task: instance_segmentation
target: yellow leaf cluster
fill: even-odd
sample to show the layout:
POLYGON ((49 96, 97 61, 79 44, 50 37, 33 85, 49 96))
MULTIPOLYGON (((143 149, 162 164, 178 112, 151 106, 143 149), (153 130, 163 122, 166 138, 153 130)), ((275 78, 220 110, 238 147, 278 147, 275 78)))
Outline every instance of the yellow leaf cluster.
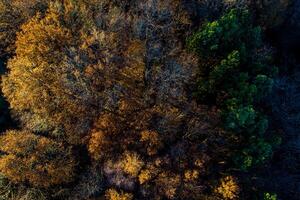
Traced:
POLYGON ((148 164, 148 165, 142 169, 138 177, 139 179, 140 184, 143 184, 148 182, 153 179, 159 174, 160 170, 160 168, 154 164, 152 164, 154 163, 148 164))
POLYGON ((122 162, 122 167, 125 173, 126 173, 134 177, 137 177, 140 171, 144 164, 144 163, 140 158, 137 153, 133 152, 125 152, 122 159, 121 164, 122 162))
POLYGON ((239 187, 236 180, 233 176, 227 176, 223 178, 222 177, 220 185, 217 187, 215 191, 219 194, 225 199, 230 199, 230 200, 234 199, 238 199, 239 191, 239 187))
POLYGON ((105 196, 107 200, 131 200, 133 199, 133 195, 132 194, 123 192, 124 191, 118 192, 117 190, 113 189, 110 189, 105 192, 105 196))
POLYGON ((139 175, 139 180, 140 184, 142 184, 150 180, 152 176, 151 177, 151 173, 150 170, 146 169, 144 170, 142 170, 139 175))
POLYGON ((184 174, 184 178, 186 182, 193 181, 197 180, 199 177, 199 171, 197 170, 186 170, 184 174))

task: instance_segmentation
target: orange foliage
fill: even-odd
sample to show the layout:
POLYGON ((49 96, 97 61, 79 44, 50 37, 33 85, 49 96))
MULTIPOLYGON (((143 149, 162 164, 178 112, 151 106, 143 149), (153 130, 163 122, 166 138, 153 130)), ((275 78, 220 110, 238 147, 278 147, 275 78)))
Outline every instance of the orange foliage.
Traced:
POLYGON ((73 178, 75 166, 76 164, 72 155, 71 154, 69 149, 65 149, 62 144, 53 141, 47 138, 35 135, 26 131, 9 131, 0 138, 0 150, 6 153, 0 159, 0 172, 12 181, 16 183, 25 182, 27 181, 34 186, 41 187, 47 187, 58 184, 70 182, 73 178))

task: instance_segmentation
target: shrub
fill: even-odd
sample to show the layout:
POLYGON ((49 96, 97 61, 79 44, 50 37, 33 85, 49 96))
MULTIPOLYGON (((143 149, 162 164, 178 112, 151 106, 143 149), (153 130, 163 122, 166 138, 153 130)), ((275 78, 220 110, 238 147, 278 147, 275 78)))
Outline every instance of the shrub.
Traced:
POLYGON ((147 169, 146 170, 142 170, 139 175, 139 180, 140 184, 143 184, 151 179, 152 175, 151 177, 151 171, 147 169))
POLYGON ((197 170, 186 170, 184 174, 184 179, 186 182, 190 181, 194 181, 198 179, 199 177, 199 171, 197 170))

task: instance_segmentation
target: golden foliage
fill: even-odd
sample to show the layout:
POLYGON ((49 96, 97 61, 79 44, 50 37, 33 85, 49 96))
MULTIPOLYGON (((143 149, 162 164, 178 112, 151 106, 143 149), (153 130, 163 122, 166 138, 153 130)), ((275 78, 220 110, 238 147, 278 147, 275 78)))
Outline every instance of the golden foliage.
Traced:
MULTIPOLYGON (((55 12, 48 12, 44 19, 39 15, 34 17, 27 23, 22 26, 22 31, 17 35, 16 48, 17 46, 16 52, 17 56, 23 58, 27 58, 32 61, 37 65, 42 65, 48 63, 53 64, 51 63, 59 64, 62 57, 64 57, 64 52, 62 52, 63 48, 69 45, 72 39, 70 31, 62 26, 61 23, 59 14, 55 12)), ((34 69, 35 66, 27 66, 34 69)))
POLYGON ((144 183, 149 181, 151 178, 152 177, 151 174, 150 170, 146 169, 144 171, 143 169, 140 173, 138 179, 139 177, 139 180, 140 184, 144 184, 144 183))
POLYGON ((192 181, 196 181, 199 177, 199 171, 197 170, 186 170, 184 174, 184 180, 187 182, 192 181))
POLYGON ((0 138, 0 150, 6 153, 0 157, 0 172, 13 182, 18 183, 27 181, 34 186, 41 187, 47 187, 58 184, 70 182, 73 178, 74 169, 76 164, 73 157, 68 149, 65 149, 62 144, 53 141, 47 138, 35 135, 26 131, 9 131, 0 138))
POLYGON ((134 177, 136 177, 139 173, 144 164, 144 163, 140 158, 137 153, 133 152, 125 152, 121 161, 124 172, 134 177))
POLYGON ((98 160, 102 159, 105 154, 107 151, 107 149, 111 143, 107 140, 105 133, 103 131, 99 131, 97 132, 93 132, 89 141, 88 148, 88 150, 90 154, 93 159, 98 160))
POLYGON ((152 162, 149 164, 143 169, 141 171, 138 178, 139 178, 140 185, 141 184, 142 184, 146 183, 155 178, 158 174, 160 170, 160 168, 156 166, 155 167, 155 163, 153 164, 152 162))
POLYGON ((0 0, 0 30, 1 28, 0 35, 0 55, 7 53, 12 54, 15 49, 15 44, 16 34, 20 29, 21 25, 28 20, 38 12, 44 12, 47 6, 48 0, 0 0))
POLYGON ((139 84, 143 84, 144 80, 145 68, 145 64, 144 59, 146 50, 145 48, 145 44, 138 40, 134 40, 129 42, 127 49, 125 52, 125 56, 128 58, 128 67, 126 67, 122 70, 122 74, 133 82, 135 82, 135 85, 139 84))
MULTIPOLYGON (((10 103, 11 107, 16 111, 32 110, 33 112, 41 115, 52 109, 51 105, 54 97, 61 91, 58 82, 53 82, 58 75, 55 69, 48 64, 59 64, 64 56, 62 50, 70 42, 71 38, 69 31, 61 26, 56 13, 50 13, 43 19, 38 15, 33 18, 27 23, 22 26, 22 31, 18 34, 16 44, 16 56, 8 62, 8 67, 10 71, 9 75, 3 78, 2 88, 5 95, 10 103), (53 87, 54 84, 57 87, 53 87)), ((54 113, 53 118, 62 118, 62 116, 58 116, 54 113)), ((43 115, 44 119, 51 116, 43 115)))
POLYGON ((236 180, 233 176, 227 176, 223 178, 222 177, 220 185, 216 188, 215 192, 219 194, 225 199, 238 199, 240 190, 236 180))
POLYGON ((45 16, 38 14, 22 26, 21 32, 17 34, 16 49, 16 56, 8 61, 9 74, 3 78, 2 86, 3 92, 7 99, 10 103, 11 107, 18 115, 27 128, 34 130, 38 127, 42 127, 46 129, 38 131, 47 131, 55 129, 55 133, 65 138, 71 143, 80 143, 81 136, 87 132, 87 124, 92 117, 95 109, 92 109, 92 103, 95 99, 94 97, 95 91, 92 91, 90 82, 79 68, 85 65, 81 58, 82 51, 77 49, 76 53, 73 47, 79 44, 78 35, 73 32, 73 30, 66 26, 64 19, 70 10, 61 11, 55 4, 52 3, 45 16))
POLYGON ((146 144, 147 148, 147 152, 149 156, 154 155, 157 153, 158 149, 162 147, 162 143, 159 135, 156 131, 152 131, 146 130, 141 132, 141 137, 140 141, 146 144))
MULTIPOLYGON (((85 1, 57 1, 51 3, 45 15, 38 14, 22 26, 21 32, 17 34, 16 49, 16 56, 8 62, 9 73, 3 79, 2 86, 4 95, 10 103, 12 110, 17 114, 28 129, 42 131, 49 131, 73 144, 84 143, 83 139, 90 133, 90 126, 102 110, 107 110, 111 113, 119 112, 124 117, 130 112, 141 107, 143 94, 145 66, 144 62, 145 46, 143 42, 131 38, 126 35, 120 33, 98 29, 93 20, 93 15, 89 10, 91 5, 85 1)), ((111 126, 109 131, 117 130, 111 126)))
POLYGON ((105 192, 105 196, 107 200, 131 200, 133 199, 133 195, 132 194, 123 192, 124 191, 118 192, 117 190, 113 189, 110 189, 105 192))
POLYGON ((121 123, 117 121, 115 116, 111 114, 107 113, 103 113, 95 122, 92 130, 91 131, 89 140, 88 145, 88 149, 90 156, 95 160, 101 161, 104 157, 110 157, 107 155, 111 155, 113 148, 112 147, 116 145, 122 145, 117 141, 119 140, 121 136, 119 134, 122 129, 121 128, 121 123))

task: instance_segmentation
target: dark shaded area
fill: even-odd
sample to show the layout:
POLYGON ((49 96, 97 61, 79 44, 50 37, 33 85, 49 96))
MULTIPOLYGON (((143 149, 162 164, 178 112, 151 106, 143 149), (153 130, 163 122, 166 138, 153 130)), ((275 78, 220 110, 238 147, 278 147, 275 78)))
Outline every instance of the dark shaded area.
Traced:
MULTIPOLYGON (((1 91, 0 93, 0 132, 2 132, 6 130, 7 129, 12 128, 15 124, 12 119, 9 112, 9 105, 2 95, 1 91)), ((1 60, 0 58, 0 75, 3 75, 5 72, 6 71, 5 60, 3 57, 1 60)))
POLYGON ((275 81, 273 93, 268 100, 271 105, 272 120, 271 127, 282 133, 282 143, 280 148, 275 155, 270 167, 262 172, 265 179, 265 188, 275 191, 279 194, 280 199, 294 200, 298 200, 300 196, 300 177, 299 173, 300 163, 300 136, 299 132, 300 124, 300 44, 300 0, 295 0, 287 11, 284 23, 277 27, 267 30, 266 35, 267 38, 276 49, 275 60, 280 72, 279 76, 275 81))

